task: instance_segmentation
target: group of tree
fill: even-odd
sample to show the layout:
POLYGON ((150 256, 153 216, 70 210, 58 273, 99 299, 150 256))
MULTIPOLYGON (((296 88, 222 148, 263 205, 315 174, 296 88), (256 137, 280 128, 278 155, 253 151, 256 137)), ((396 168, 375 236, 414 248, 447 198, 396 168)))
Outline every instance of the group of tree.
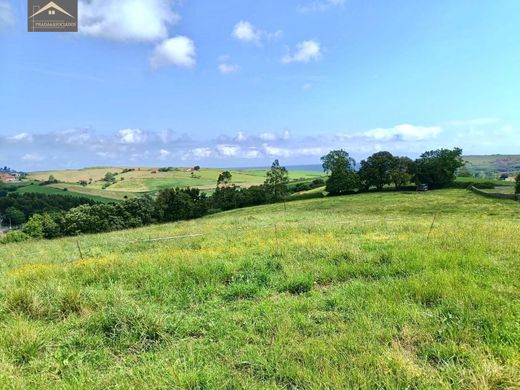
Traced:
POLYGON ((431 188, 439 188, 446 187, 453 183, 456 177, 456 172, 465 165, 462 156, 462 149, 456 148, 452 150, 442 149, 425 152, 415 161, 407 157, 394 156, 388 151, 377 152, 361 162, 360 168, 356 173, 355 162, 345 150, 335 150, 322 157, 323 168, 329 175, 326 185, 326 190, 332 195, 339 195, 356 191, 366 191, 372 188, 380 191, 386 186, 393 185, 396 189, 400 189, 410 183, 427 185, 431 188))
POLYGON ((71 196, 43 194, 44 193, 25 193, 21 194, 16 192, 11 192, 6 195, 0 197, 0 223, 9 226, 19 226, 26 222, 32 215, 39 213, 55 213, 63 212, 82 205, 95 205, 94 201, 88 198, 71 196))

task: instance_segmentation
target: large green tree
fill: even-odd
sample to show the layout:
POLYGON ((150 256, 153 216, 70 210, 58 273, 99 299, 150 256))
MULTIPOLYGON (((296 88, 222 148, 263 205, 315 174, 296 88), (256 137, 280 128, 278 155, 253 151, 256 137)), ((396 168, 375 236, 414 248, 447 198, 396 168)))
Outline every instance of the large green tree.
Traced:
POLYGON ((453 150, 447 149, 442 149, 434 150, 423 153, 419 159, 415 163, 415 167, 416 171, 415 178, 418 183, 424 183, 434 187, 444 187, 453 183, 456 177, 457 170, 465 165, 465 163, 462 158, 462 149, 458 148, 454 148, 453 150))
POLYGON ((516 178, 515 193, 518 194, 520 194, 520 173, 518 173, 518 176, 517 174, 516 178))
POLYGON ((342 150, 333 150, 321 158, 322 164, 324 171, 328 173, 329 177, 326 182, 326 191, 331 195, 339 195, 354 191, 359 188, 359 181, 358 176, 354 171, 355 161, 351 158, 347 152, 341 149, 342 150))
POLYGON ((390 172, 390 178, 396 189, 400 189, 401 188, 408 183, 412 181, 413 176, 414 172, 414 161, 407 157, 396 157, 396 163, 394 167, 390 172))
POLYGON ((330 151, 327 155, 321 157, 322 165, 324 172, 329 174, 335 171, 341 171, 339 170, 348 171, 353 171, 356 163, 354 159, 350 157, 348 153, 342 149, 330 151))
POLYGON ((361 167, 359 173, 359 175, 365 189, 369 189, 371 186, 375 186, 378 190, 382 190, 384 186, 391 183, 392 178, 390 173, 397 167, 397 159, 389 152, 383 151, 374 154, 361 162, 361 167))
POLYGON ((287 194, 288 190, 287 186, 289 181, 287 168, 281 166, 277 158, 273 163, 270 170, 267 173, 267 177, 264 183, 264 185, 271 201, 278 201, 284 198, 287 194))

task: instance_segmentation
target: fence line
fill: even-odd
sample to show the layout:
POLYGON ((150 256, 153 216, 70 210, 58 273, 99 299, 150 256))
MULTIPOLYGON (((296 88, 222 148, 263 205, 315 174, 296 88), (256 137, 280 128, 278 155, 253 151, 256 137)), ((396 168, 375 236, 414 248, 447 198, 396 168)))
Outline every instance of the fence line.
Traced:
POLYGON ((477 194, 487 197, 492 198, 502 199, 519 200, 520 202, 520 194, 509 194, 494 192, 488 192, 477 188, 473 186, 470 187, 471 191, 477 194))

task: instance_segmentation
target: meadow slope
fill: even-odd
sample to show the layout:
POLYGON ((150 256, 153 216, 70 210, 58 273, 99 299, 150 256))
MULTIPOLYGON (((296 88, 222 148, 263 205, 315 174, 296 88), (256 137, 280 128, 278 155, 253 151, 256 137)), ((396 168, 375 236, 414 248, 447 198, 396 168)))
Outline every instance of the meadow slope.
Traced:
POLYGON ((520 203, 483 198, 463 190, 446 190, 437 192, 368 194, 293 202, 231 211, 196 220, 100 235, 0 246, 0 388, 376 388, 443 388, 514 389, 520 385, 520 203), (174 236, 179 238, 157 242, 144 239, 174 236), (79 259, 77 239, 85 259, 79 259))

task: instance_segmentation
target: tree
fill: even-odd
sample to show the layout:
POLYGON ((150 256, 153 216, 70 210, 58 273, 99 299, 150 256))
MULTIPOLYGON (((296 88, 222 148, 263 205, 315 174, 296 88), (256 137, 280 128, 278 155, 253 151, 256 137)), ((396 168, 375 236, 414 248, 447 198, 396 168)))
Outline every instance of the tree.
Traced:
POLYGON ((217 186, 226 185, 230 183, 232 179, 232 174, 228 171, 223 171, 225 172, 220 173, 217 182, 217 186))
POLYGON ((10 207, 6 209, 5 214, 5 222, 6 222, 11 226, 18 226, 22 225, 25 221, 26 220, 25 215, 22 211, 14 207, 10 207))
POLYGON ((196 171, 200 171, 201 167, 198 165, 196 165, 193 169, 196 171))
POLYGON ((34 238, 46 238, 48 239, 58 237, 60 234, 60 227, 50 214, 45 213, 43 214, 36 214, 32 216, 24 226, 22 232, 34 238))
POLYGON ((342 149, 340 150, 335 150, 331 151, 326 155, 321 157, 322 164, 324 172, 328 173, 328 174, 335 170, 353 171, 353 169, 356 163, 354 159, 351 158, 347 152, 342 149))
POLYGON ((264 185, 271 200, 276 201, 283 199, 286 195, 288 191, 287 186, 289 181, 287 169, 279 164, 279 160, 277 158, 273 163, 270 170, 267 173, 267 177, 264 183, 264 185))
POLYGON ((407 157, 396 157, 396 163, 394 167, 390 172, 391 181, 395 186, 397 190, 401 188, 412 180, 413 176, 414 168, 414 161, 407 157))
POLYGON ((465 163, 462 159, 462 149, 458 148, 454 148, 453 150, 445 149, 434 150, 423 153, 419 159, 415 161, 416 173, 415 178, 417 183, 423 183, 427 184, 431 187, 444 187, 453 183, 456 177, 455 174, 459 168, 463 167, 465 163))
POLYGON ((53 175, 49 175, 48 180, 47 179, 46 184, 54 184, 58 183, 58 181, 53 175))
POLYGON ((103 180, 108 184, 112 184, 116 182, 116 178, 114 173, 110 172, 107 172, 105 175, 103 180))
POLYGON ((391 172, 397 167, 397 159, 390 153, 386 151, 382 151, 374 154, 367 159, 362 161, 359 173, 360 178, 363 184, 363 187, 368 190, 373 184, 379 191, 383 189, 384 186, 391 183, 391 172))
POLYGON ((520 194, 520 171, 516 177, 515 193, 518 194, 520 194))
POLYGON ((326 155, 321 157, 322 164, 324 171, 330 174, 330 175, 326 182, 326 191, 331 195, 341 195, 353 191, 359 187, 359 181, 358 176, 354 171, 355 161, 351 158, 347 152, 341 149, 342 150, 333 150, 326 155))
POLYGON ((352 171, 342 170, 337 169, 333 170, 326 183, 326 191, 331 195, 341 195, 352 192, 359 188, 359 184, 360 186, 358 175, 352 171))

